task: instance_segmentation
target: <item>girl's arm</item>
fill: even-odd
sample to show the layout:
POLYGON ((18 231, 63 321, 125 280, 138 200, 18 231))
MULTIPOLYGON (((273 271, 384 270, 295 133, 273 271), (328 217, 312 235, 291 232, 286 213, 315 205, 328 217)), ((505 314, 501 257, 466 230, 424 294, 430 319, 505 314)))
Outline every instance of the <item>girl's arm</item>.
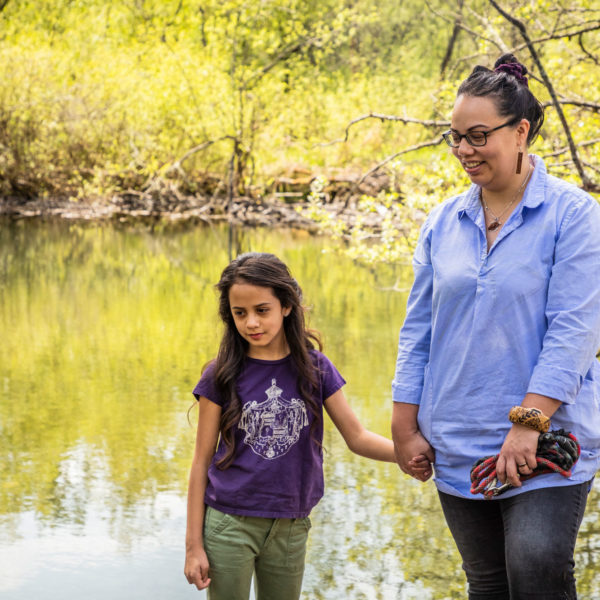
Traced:
POLYGON ((392 441, 365 428, 358 419, 349 405, 341 388, 325 400, 325 408, 332 421, 341 434, 350 450, 359 455, 372 459, 390 462, 395 462, 394 447, 392 441))
POLYGON ((199 590, 206 588, 210 584, 208 560, 203 545, 203 526, 205 509, 204 498, 207 483, 208 469, 216 448, 218 438, 221 407, 204 397, 199 397, 199 416, 194 456, 190 473, 188 492, 186 543, 186 556, 184 572, 189 584, 195 584, 199 590))

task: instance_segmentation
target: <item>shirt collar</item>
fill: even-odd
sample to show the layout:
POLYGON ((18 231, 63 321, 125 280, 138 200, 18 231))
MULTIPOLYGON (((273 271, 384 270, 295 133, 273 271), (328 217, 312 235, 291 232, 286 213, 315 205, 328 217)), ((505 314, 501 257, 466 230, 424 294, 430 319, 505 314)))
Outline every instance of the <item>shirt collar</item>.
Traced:
MULTIPOLYGON (((540 205, 544 200, 545 196, 544 192, 545 188, 547 172, 544 162, 538 155, 531 154, 534 164, 534 169, 529 182, 526 188, 522 204, 523 207, 534 208, 540 205)), ((459 221, 466 214, 471 220, 475 221, 481 207, 480 198, 480 188, 477 184, 472 184, 465 194, 462 202, 458 208, 457 214, 459 221)))

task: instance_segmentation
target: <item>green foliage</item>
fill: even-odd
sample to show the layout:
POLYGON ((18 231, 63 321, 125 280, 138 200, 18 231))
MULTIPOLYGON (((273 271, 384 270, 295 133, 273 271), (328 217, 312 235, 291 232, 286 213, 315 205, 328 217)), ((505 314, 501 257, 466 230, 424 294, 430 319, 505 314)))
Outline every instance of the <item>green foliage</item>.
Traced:
POLYGON ((63 3, 10 0, 1 14, 0 66, 0 194, 71 195, 74 199, 109 195, 114 190, 142 187, 150 176, 180 177, 191 192, 206 172, 225 177, 233 159, 238 189, 245 190, 298 163, 318 167, 361 167, 379 152, 393 148, 398 140, 391 127, 373 128, 366 144, 352 145, 315 146, 337 138, 349 120, 360 113, 376 109, 392 112, 428 101, 427 81, 444 47, 440 36, 433 52, 428 36, 436 27, 434 18, 414 27, 415 17, 424 7, 387 0, 375 6, 365 0, 349 3, 340 0, 284 2, 277 0, 250 3, 242 0, 195 2, 172 0, 140 0, 114 4, 93 0, 63 3), (179 170, 170 168, 190 150, 203 146, 188 156, 179 170))
MULTIPOLYGON (((302 169, 327 178, 364 172, 389 155, 437 137, 442 129, 368 118, 350 128, 347 141, 341 142, 349 122, 371 112, 442 121, 449 119, 456 87, 475 63, 490 65, 504 49, 513 48, 532 71, 531 88, 544 102, 550 99, 518 32, 485 0, 413 2, 353 0, 264 0, 252 3, 247 0, 129 0, 119 3, 85 0, 66 2, 9 0, 0 16, 0 195, 66 196, 76 200, 106 198, 119 191, 144 188, 155 178, 170 178, 186 193, 225 193, 231 173, 235 193, 264 193, 276 177, 302 169), (451 36, 458 17, 465 27, 451 36)), ((509 2, 502 5, 524 22, 562 102, 564 111, 576 145, 597 139, 600 110, 576 104, 584 100, 598 102, 593 93, 600 85, 600 37, 590 24, 598 23, 599 12, 589 0, 509 2)), ((361 200, 355 228, 335 222, 325 205, 318 218, 350 243, 353 254, 375 260, 400 260, 411 249, 421 208, 428 208, 461 188, 465 181, 441 145, 400 156, 388 172, 399 184, 400 196, 361 200), (366 223, 373 209, 383 213, 384 245, 377 251, 366 223)), ((551 172, 580 183, 567 150, 567 141, 554 108, 550 107, 543 133, 533 150, 547 158, 551 172)), ((579 146, 580 156, 590 179, 600 179, 600 143, 579 146)), ((318 202, 313 199, 310 212, 319 213, 318 202)))

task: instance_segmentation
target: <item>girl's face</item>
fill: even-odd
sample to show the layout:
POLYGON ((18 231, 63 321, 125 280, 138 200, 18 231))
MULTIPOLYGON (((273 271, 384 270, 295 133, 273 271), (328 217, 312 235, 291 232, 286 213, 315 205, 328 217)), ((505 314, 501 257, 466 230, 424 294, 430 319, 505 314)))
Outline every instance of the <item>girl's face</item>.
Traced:
POLYGON ((236 283, 231 286, 229 293, 229 303, 237 331, 249 344, 248 357, 270 360, 282 359, 290 353, 283 327, 283 320, 291 311, 291 307, 283 307, 270 287, 263 287, 245 283, 236 283))
MULTIPOLYGON (((526 152, 526 140, 530 122, 524 119, 515 125, 503 127, 490 133, 484 146, 472 146, 463 137, 458 147, 452 149, 453 154, 459 161, 472 182, 490 191, 501 192, 512 185, 516 170, 517 157, 519 150, 526 152)), ((503 117, 498 114, 494 101, 487 97, 479 97, 460 95, 455 102, 451 123, 451 129, 462 135, 475 131, 487 132, 511 120, 511 116, 503 117)))

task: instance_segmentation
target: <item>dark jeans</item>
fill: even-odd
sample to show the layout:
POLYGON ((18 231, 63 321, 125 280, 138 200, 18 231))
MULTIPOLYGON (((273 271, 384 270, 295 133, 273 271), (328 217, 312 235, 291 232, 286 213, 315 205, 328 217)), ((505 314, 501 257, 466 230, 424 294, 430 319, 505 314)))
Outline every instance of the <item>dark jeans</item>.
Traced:
POLYGON ((583 516, 591 482, 581 484, 532 490, 506 499, 488 500, 470 500, 439 492, 444 515, 463 560, 463 566, 469 585, 469 600, 577 600, 574 572, 574 550, 577 535, 583 516))

